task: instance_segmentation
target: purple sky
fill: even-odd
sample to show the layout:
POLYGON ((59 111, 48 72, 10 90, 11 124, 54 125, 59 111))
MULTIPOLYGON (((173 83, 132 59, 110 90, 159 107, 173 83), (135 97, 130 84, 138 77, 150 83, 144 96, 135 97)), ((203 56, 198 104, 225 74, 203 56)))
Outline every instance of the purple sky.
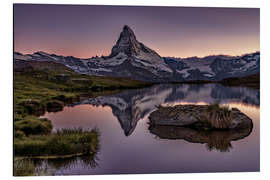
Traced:
POLYGON ((260 10, 257 8, 200 8, 168 7, 106 6, 74 5, 44 5, 14 4, 14 39, 15 51, 23 53, 32 53, 36 51, 43 51, 63 55, 70 55, 83 58, 98 55, 108 55, 116 41, 125 23, 133 29, 138 40, 156 51, 162 56, 190 57, 191 56, 203 56, 216 54, 239 55, 250 52, 258 51, 260 48, 260 10))

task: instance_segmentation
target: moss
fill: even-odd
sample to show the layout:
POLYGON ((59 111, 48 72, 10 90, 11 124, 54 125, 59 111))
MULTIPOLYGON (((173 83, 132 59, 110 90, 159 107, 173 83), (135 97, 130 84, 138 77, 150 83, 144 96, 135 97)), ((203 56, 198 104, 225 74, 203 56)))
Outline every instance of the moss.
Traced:
POLYGON ((86 154, 92 154, 97 152, 99 148, 99 134, 97 130, 85 131, 78 129, 72 129, 70 130, 63 130, 47 135, 33 135, 19 139, 15 138, 14 144, 15 154, 17 156, 38 157, 36 156, 55 156, 57 159, 57 156, 74 156, 86 154))
POLYGON ((36 134, 47 134, 51 132, 52 128, 51 120, 50 122, 48 119, 42 118, 38 118, 34 116, 27 116, 22 120, 14 122, 15 131, 22 131, 25 135, 36 134))

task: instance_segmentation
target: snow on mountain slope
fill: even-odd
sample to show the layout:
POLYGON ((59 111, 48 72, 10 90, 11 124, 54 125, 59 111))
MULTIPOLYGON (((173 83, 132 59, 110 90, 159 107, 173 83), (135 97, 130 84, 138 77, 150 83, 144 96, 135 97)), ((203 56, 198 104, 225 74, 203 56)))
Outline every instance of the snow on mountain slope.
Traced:
POLYGON ((186 80, 219 80, 230 77, 238 77, 245 76, 261 72, 260 71, 260 52, 256 52, 254 53, 246 54, 242 56, 235 56, 237 57, 230 56, 209 56, 202 58, 197 58, 199 57, 181 59, 177 58, 164 58, 167 63, 170 64, 170 67, 175 70, 176 75, 180 74, 180 76, 186 80))
POLYGON ((67 67, 70 68, 79 73, 85 74, 102 76, 125 77, 138 80, 153 82, 178 82, 194 80, 221 80, 230 77, 239 77, 259 73, 260 69, 260 52, 253 53, 240 56, 227 56, 221 55, 213 56, 209 56, 202 58, 195 57, 185 58, 178 58, 162 57, 153 50, 147 47, 142 43, 138 41, 132 29, 125 25, 120 35, 109 56, 95 57, 86 59, 82 59, 71 56, 61 56, 40 51, 32 54, 22 54, 14 51, 14 59, 16 63, 19 60, 32 61, 51 61, 63 64, 67 67))

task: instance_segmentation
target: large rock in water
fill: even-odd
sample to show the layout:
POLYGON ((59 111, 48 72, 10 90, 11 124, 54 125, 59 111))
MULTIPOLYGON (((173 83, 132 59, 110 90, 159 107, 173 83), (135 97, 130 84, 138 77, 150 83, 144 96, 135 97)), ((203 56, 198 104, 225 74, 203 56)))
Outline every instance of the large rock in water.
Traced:
POLYGON ((227 152, 231 147, 232 149, 231 141, 236 141, 242 139, 246 137, 252 132, 253 124, 251 119, 241 112, 236 108, 232 108, 231 112, 232 118, 231 124, 228 128, 224 129, 220 129, 216 128, 208 129, 205 127, 201 126, 198 128, 197 124, 201 121, 200 117, 204 118, 203 115, 208 106, 206 105, 179 105, 172 107, 162 107, 155 111, 151 113, 149 117, 150 121, 149 131, 153 134, 162 139, 170 139, 174 140, 178 139, 182 139, 189 142, 196 143, 205 143, 207 149, 211 151, 211 150, 215 149, 222 152, 227 152))
MULTIPOLYGON (((153 126, 157 125, 166 126, 174 126, 193 127, 198 126, 198 123, 200 123, 200 126, 204 126, 204 122, 207 117, 205 116, 209 113, 207 109, 210 106, 206 105, 176 105, 178 106, 170 107, 162 107, 155 111, 151 113, 149 117, 150 121, 150 124, 153 126)), ((236 108, 232 108, 231 111, 231 116, 232 118, 230 124, 227 128, 223 128, 226 129, 240 129, 250 127, 252 126, 252 120, 247 116, 236 108)), ((202 127, 200 128, 204 128, 206 127, 202 127)), ((216 128, 214 129, 218 129, 220 128, 216 128)))

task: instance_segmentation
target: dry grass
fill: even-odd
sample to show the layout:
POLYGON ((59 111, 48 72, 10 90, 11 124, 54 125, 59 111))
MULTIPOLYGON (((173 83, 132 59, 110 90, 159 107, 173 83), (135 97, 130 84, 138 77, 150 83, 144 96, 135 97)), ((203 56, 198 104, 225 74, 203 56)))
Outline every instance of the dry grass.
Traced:
POLYGON ((231 110, 227 107, 222 107, 218 104, 211 104, 213 105, 208 105, 205 114, 205 119, 213 128, 222 129, 226 129, 230 127, 232 122, 232 114, 231 110))

